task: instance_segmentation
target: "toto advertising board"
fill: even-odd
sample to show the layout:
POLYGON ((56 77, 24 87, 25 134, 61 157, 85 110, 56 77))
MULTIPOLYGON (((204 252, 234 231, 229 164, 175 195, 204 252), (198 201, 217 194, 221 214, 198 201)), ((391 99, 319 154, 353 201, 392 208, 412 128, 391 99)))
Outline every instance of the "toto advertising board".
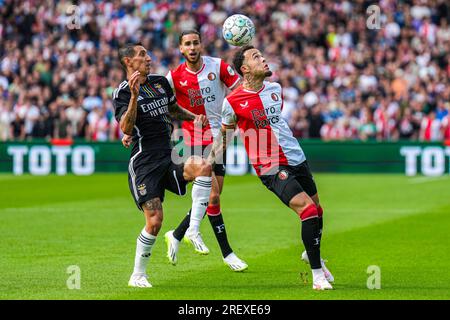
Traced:
MULTIPOLYGON (((325 142, 317 140, 305 140, 300 143, 314 172, 376 173, 395 173, 410 176, 422 175, 436 177, 450 174, 450 144, 440 143, 396 142, 325 142)), ((120 142, 91 143, 83 142, 58 143, 43 141, 31 142, 0 142, 0 173, 40 175, 47 175, 51 174, 60 175, 72 174, 77 175, 89 175, 99 172, 127 172, 130 150, 123 148, 120 142)), ((227 175, 242 175, 255 172, 249 162, 245 148, 238 140, 227 149, 227 175)))

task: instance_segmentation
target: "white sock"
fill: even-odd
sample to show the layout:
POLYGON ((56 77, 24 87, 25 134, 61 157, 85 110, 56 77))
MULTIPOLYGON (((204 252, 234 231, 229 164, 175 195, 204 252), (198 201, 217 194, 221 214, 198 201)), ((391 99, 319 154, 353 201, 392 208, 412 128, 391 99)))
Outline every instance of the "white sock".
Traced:
POLYGON ((313 281, 315 281, 320 278, 324 278, 325 280, 325 276, 323 271, 320 267, 320 269, 312 269, 313 281))
POLYGON ((134 268, 133 275, 145 275, 147 267, 151 254, 152 248, 157 237, 146 232, 145 227, 141 232, 137 239, 135 262, 134 268))
POLYGON ((212 178, 207 176, 200 176, 194 179, 192 190, 192 206, 190 218, 190 223, 188 231, 190 233, 195 233, 199 232, 201 222, 205 214, 209 199, 211 190, 211 184, 212 178))

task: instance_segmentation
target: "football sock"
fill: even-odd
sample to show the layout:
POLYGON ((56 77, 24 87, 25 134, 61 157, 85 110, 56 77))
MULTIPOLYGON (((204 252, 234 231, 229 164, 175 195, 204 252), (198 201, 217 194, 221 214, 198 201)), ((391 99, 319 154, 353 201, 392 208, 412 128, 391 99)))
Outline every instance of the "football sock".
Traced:
POLYGON ((189 210, 188 214, 187 214, 175 230, 174 229, 173 235, 177 240, 181 241, 184 236, 186 232, 189 227, 191 210, 189 210))
POLYGON ((135 262, 133 274, 138 274, 142 275, 146 274, 146 270, 151 254, 152 248, 157 237, 146 232, 145 227, 141 232, 137 239, 135 262))
POLYGON ((323 209, 320 205, 318 206, 317 207, 318 214, 319 232, 319 237, 320 241, 322 239, 323 227, 323 209))
POLYGON ((207 214, 215 235, 220 247, 223 257, 228 256, 232 251, 228 241, 224 222, 223 217, 220 210, 220 205, 209 205, 207 208, 207 214))
POLYGON ((307 253, 310 263, 311 269, 317 269, 321 268, 320 251, 320 247, 319 226, 317 209, 315 205, 311 204, 304 209, 300 215, 302 222, 302 233, 301 237, 307 253))
POLYGON ((200 176, 194 179, 192 190, 192 207, 190 217, 189 232, 193 233, 197 233, 199 232, 201 220, 203 219, 208 203, 210 195, 212 182, 212 177, 208 176, 200 176))

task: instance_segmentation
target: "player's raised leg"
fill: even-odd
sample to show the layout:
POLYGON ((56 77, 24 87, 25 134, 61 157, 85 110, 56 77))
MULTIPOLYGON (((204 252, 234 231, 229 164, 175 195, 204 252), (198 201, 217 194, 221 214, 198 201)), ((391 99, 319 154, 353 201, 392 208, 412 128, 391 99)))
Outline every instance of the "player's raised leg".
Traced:
POLYGON ((319 227, 317 207, 311 198, 304 191, 296 195, 290 200, 289 205, 299 216, 302 222, 302 238, 309 260, 313 276, 313 289, 322 290, 332 289, 332 287, 326 279, 322 268, 320 256, 320 246, 319 227))
POLYGON ((129 281, 128 285, 132 287, 138 287, 147 288, 152 286, 147 279, 147 273, 146 273, 153 246, 162 224, 163 214, 162 206, 160 198, 154 198, 141 204, 141 208, 143 209, 146 222, 144 229, 142 230, 137 239, 134 269, 129 281))
POLYGON ((207 163, 202 157, 196 156, 191 156, 185 161, 183 176, 186 181, 193 181, 192 194, 192 204, 190 216, 189 227, 186 233, 190 242, 194 247, 196 251, 202 254, 208 254, 209 250, 204 243, 200 231, 200 224, 203 218, 207 208, 211 191, 212 183, 212 172, 211 165, 207 163))
MULTIPOLYGON (((316 193, 311 197, 315 204, 317 208, 318 214, 319 237, 320 243, 322 239, 323 229, 323 209, 320 204, 319 200, 318 193, 316 193)), ((321 264, 326 278, 330 283, 334 282, 334 277, 326 266, 325 261, 322 257, 321 260, 321 264)), ((301 257, 304 262, 309 264, 309 259, 306 251, 304 251, 301 257)))
POLYGON ((216 174, 213 182, 209 205, 206 211, 213 230, 221 250, 224 263, 233 271, 239 272, 247 269, 248 265, 237 256, 233 251, 229 243, 223 218, 220 207, 220 196, 224 181, 224 176, 216 174))

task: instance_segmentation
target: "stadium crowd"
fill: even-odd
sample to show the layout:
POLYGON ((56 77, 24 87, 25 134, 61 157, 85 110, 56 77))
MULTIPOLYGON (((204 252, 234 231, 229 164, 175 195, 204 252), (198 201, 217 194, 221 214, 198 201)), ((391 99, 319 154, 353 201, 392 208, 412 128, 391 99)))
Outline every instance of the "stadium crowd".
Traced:
POLYGON ((328 140, 366 139, 389 140, 405 139, 431 141, 450 139, 450 6, 446 0, 379 1, 380 17, 374 17, 375 29, 366 24, 371 15, 365 11, 372 1, 352 1, 256 0, 195 1, 189 0, 157 1, 131 0, 125 1, 57 1, 35 0, 24 1, 0 0, 0 140, 43 138, 82 138, 94 141, 116 140, 121 134, 113 115, 111 95, 124 76, 117 58, 118 45, 127 42, 142 42, 151 52, 154 73, 165 74, 183 61, 178 49, 178 35, 182 29, 196 28, 201 31, 206 54, 223 58, 230 63, 234 50, 222 39, 221 26, 226 17, 235 13, 245 14, 254 21, 256 28, 255 46, 261 49, 274 72, 272 80, 282 83, 285 97, 283 115, 298 138, 320 138, 328 140))

